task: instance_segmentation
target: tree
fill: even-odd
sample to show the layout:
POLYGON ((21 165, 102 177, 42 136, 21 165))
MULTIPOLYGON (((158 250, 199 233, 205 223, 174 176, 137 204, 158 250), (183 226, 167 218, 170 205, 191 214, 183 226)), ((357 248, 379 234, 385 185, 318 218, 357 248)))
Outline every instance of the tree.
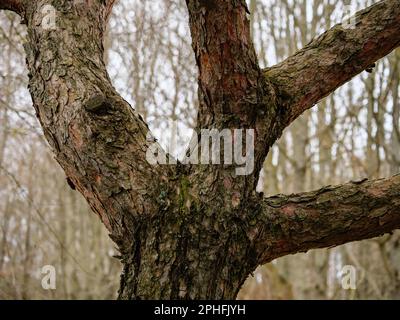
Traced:
POLYGON ((333 187, 329 186, 313 192, 265 198, 255 191, 260 171, 271 147, 293 121, 323 98, 364 70, 370 70, 376 61, 388 54, 400 44, 400 4, 398 0, 385 0, 355 14, 355 29, 339 24, 315 39, 295 54, 277 65, 264 69, 259 67, 251 38, 246 1, 187 0, 192 43, 199 72, 199 109, 196 129, 255 129, 255 167, 251 174, 243 176, 235 175, 235 167, 226 165, 152 165, 146 159, 146 151, 155 142, 149 138, 149 129, 138 113, 116 92, 109 79, 104 62, 103 36, 115 0, 69 1, 48 1, 1 0, 0 9, 12 10, 20 15, 27 26, 26 56, 29 73, 29 88, 36 113, 56 159, 63 169, 72 188, 80 192, 104 224, 119 249, 123 266, 119 294, 120 299, 195 298, 227 299, 235 297, 246 278, 256 267, 281 256, 378 236, 400 227, 400 176, 371 181, 363 180, 333 187), (56 28, 48 24, 55 13, 56 28))

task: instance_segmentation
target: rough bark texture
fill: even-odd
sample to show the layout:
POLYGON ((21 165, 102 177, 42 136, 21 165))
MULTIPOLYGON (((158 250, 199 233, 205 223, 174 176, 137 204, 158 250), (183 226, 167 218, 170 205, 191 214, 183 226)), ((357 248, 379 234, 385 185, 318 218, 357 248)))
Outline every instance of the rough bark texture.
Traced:
POLYGON ((256 215, 260 221, 256 223, 253 232, 257 234, 256 239, 256 252, 260 263, 265 263, 283 255, 306 251, 312 249, 336 246, 348 242, 376 237, 400 227, 400 174, 387 179, 382 179, 373 181, 365 180, 351 182, 340 186, 328 186, 316 191, 290 195, 278 195, 262 200, 260 212, 256 215))
POLYGON ((312 41, 300 51, 277 65, 264 70, 266 77, 275 84, 284 111, 282 120, 286 127, 307 109, 313 106, 320 100, 364 70, 373 68, 375 62, 386 55, 400 45, 399 27, 400 23, 400 1, 390 0, 392 1, 381 1, 359 12, 346 23, 337 25, 312 41), (355 28, 351 28, 351 23, 355 23, 355 28))
POLYGON ((145 160, 146 150, 152 141, 146 141, 147 126, 140 117, 115 91, 110 82, 103 60, 103 48, 102 41, 106 18, 108 14, 107 8, 99 2, 92 2, 87 5, 74 5, 69 1, 53 3, 58 13, 56 30, 47 30, 41 27, 43 17, 41 9, 48 1, 35 1, 26 6, 26 18, 28 26, 28 40, 25 47, 29 72, 29 87, 37 114, 46 137, 53 150, 56 159, 63 168, 70 183, 85 196, 92 208, 99 216, 118 245, 124 250, 130 246, 137 218, 141 219, 157 209, 151 194, 167 181, 167 172, 160 167, 151 165, 145 160))
POLYGON ((28 38, 25 46, 30 79, 29 86, 37 116, 56 158, 66 173, 68 182, 82 194, 107 228, 120 250, 124 267, 119 295, 120 299, 205 299, 235 298, 246 277, 259 265, 282 255, 373 237, 400 227, 399 206, 400 181, 398 176, 386 180, 352 183, 337 187, 329 187, 310 193, 265 199, 255 191, 261 168, 269 149, 289 123, 323 97, 399 45, 400 37, 400 4, 398 0, 385 0, 360 13, 357 28, 347 30, 337 26, 314 41, 301 51, 277 66, 263 71, 259 68, 251 38, 246 6, 244 0, 187 0, 194 51, 199 69, 200 105, 197 128, 236 129, 255 129, 255 170, 249 176, 235 176, 234 166, 172 166, 150 165, 146 160, 146 149, 155 141, 147 141, 148 128, 139 115, 120 97, 111 84, 103 60, 103 34, 114 1, 50 1, 57 11, 56 30, 42 28, 42 7, 49 2, 45 0, 28 1, 0 1, 0 8, 16 11, 26 19, 28 38))

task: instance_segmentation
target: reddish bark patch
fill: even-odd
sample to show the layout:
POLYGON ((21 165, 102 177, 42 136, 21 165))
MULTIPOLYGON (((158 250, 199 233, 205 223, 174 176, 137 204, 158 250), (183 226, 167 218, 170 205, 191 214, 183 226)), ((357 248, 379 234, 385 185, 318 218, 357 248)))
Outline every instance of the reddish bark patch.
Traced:
POLYGON ((288 216, 293 216, 295 215, 295 211, 296 207, 294 204, 289 204, 282 207, 282 212, 286 214, 288 216))
POLYGON ((384 192, 379 188, 372 188, 368 190, 368 193, 373 196, 376 197, 383 196, 384 194, 384 192))
POLYGON ((101 179, 102 179, 101 175, 96 175, 95 178, 96 183, 99 184, 101 183, 101 179))
POLYGON ((83 144, 83 141, 81 133, 79 129, 79 126, 75 123, 71 123, 69 127, 69 132, 72 138, 72 142, 75 147, 79 150, 80 150, 83 144))
POLYGON ((365 43, 363 48, 364 52, 366 52, 374 50, 376 48, 376 44, 375 40, 371 40, 365 43))
POLYGON ((239 192, 234 192, 234 193, 232 197, 232 204, 233 208, 237 208, 240 204, 240 200, 241 196, 239 192))
POLYGON ((200 72, 201 82, 202 82, 205 84, 211 83, 210 82, 212 78, 212 72, 208 54, 202 54, 200 58, 200 72))
POLYGON ((275 249, 277 249, 284 252, 288 246, 288 242, 284 240, 279 240, 277 241, 276 241, 274 245, 275 249))
POLYGON ((232 179, 228 177, 225 177, 224 180, 224 187, 227 189, 231 189, 232 185, 232 179))

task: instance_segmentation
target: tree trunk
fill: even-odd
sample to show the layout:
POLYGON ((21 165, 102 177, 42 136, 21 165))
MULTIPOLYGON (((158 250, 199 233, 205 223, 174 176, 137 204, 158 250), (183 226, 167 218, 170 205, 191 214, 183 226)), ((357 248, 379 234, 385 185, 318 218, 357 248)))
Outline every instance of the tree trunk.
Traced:
POLYGON ((100 218, 118 247, 123 268, 119 299, 234 299, 248 275, 259 265, 283 255, 380 235, 400 227, 400 186, 399 175, 383 181, 362 182, 324 189, 311 193, 265 199, 255 191, 261 168, 270 148, 288 125, 306 109, 398 46, 400 42, 400 5, 398 0, 386 0, 358 14, 361 26, 355 30, 345 30, 339 25, 311 43, 300 52, 275 67, 263 71, 259 68, 251 38, 245 0, 187 0, 193 47, 199 72, 199 109, 197 129, 255 129, 254 170, 247 175, 236 175, 235 165, 155 165, 147 161, 146 153, 155 142, 141 116, 124 101, 111 84, 104 63, 103 37, 114 0, 72 1, 51 1, 53 7, 48 7, 48 0, 22 1, 0 1, 0 9, 12 10, 24 17, 28 32, 25 48, 29 73, 29 87, 36 112, 56 159, 65 171, 69 185, 83 194, 93 210, 100 218), (50 22, 53 10, 55 15, 54 29, 50 22), (339 50, 344 44, 347 50, 339 50))
POLYGON ((189 299, 234 299, 246 278, 256 267, 254 253, 249 245, 249 241, 243 231, 237 228, 231 230, 229 219, 222 221, 217 221, 212 217, 218 213, 194 205, 189 209, 183 206, 181 211, 172 211, 163 213, 161 218, 154 219, 137 227, 134 244, 132 252, 123 258, 124 270, 121 280, 121 285, 119 297, 125 299, 176 299, 180 298, 189 299))

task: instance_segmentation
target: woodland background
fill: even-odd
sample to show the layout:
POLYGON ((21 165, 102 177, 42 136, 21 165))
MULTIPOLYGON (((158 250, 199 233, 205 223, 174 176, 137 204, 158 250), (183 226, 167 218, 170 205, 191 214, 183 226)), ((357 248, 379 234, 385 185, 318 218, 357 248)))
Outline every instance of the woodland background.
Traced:
MULTIPOLYGON (((36 119, 27 88, 27 76, 22 42, 25 30, 16 14, 1 12, 0 17, 0 299, 114 299, 118 288, 121 265, 113 256, 118 254, 105 229, 95 215, 91 213, 82 196, 69 188, 64 175, 52 156, 36 119), (40 267, 53 264, 57 272, 57 289, 45 291, 41 286, 40 267)), ((258 189, 268 195, 313 190, 328 184, 338 184, 351 180, 385 177, 400 172, 400 49, 378 62, 372 73, 365 72, 321 102, 318 107, 307 112, 286 131, 267 159, 258 189)), ((180 146, 187 144, 191 136, 185 136, 185 128, 194 127, 197 101, 197 71, 192 51, 184 0, 120 0, 114 10, 105 44, 110 75, 119 92, 140 112, 162 143, 167 143, 166 127, 169 120, 176 120, 183 133, 178 140, 180 146)), ((400 231, 383 237, 285 257, 259 268, 248 280, 239 294, 240 299, 400 299, 400 231), (353 265, 357 271, 357 290, 342 290, 340 271, 344 265, 353 265)), ((253 37, 262 68, 274 64, 304 46, 314 37, 341 20, 349 2, 340 0, 250 0, 249 4, 253 37)), ((354 11, 378 1, 355 0, 350 2, 354 11)))

